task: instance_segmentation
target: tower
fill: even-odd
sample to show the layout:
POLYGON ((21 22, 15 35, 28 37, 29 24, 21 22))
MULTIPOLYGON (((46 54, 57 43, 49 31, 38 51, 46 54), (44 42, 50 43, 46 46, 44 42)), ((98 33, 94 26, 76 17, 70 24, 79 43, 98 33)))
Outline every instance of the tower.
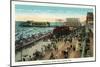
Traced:
POLYGON ((91 24, 92 23, 93 25, 93 12, 88 12, 86 18, 86 24, 90 23, 91 24))

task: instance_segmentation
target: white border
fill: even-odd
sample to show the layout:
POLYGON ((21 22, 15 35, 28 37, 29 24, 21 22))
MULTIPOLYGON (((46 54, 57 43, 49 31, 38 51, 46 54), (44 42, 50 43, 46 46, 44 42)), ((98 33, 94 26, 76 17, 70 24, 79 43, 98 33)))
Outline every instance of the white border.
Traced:
POLYGON ((24 65, 30 65, 43 64, 57 63, 62 63, 75 62, 88 61, 95 61, 95 7, 94 6, 90 6, 76 5, 71 5, 57 4, 43 3, 27 2, 21 2, 13 1, 11 2, 12 6, 11 5, 12 9, 11 12, 12 12, 11 16, 12 14, 11 18, 12 26, 11 25, 12 29, 11 28, 12 31, 11 32, 12 36, 11 34, 12 39, 11 44, 12 42, 11 47, 12 45, 11 50, 12 50, 11 53, 12 53, 11 56, 11 63, 12 65, 10 66, 24 65), (59 59, 55 60, 45 60, 33 61, 19 62, 15 62, 15 4, 19 4, 32 5, 38 5, 47 6, 51 6, 64 7, 75 7, 88 8, 93 8, 94 12, 93 10, 94 16, 94 49, 93 47, 94 51, 92 52, 94 52, 93 57, 87 58, 78 58, 74 59, 76 58, 70 59, 61 59, 57 60, 59 59))

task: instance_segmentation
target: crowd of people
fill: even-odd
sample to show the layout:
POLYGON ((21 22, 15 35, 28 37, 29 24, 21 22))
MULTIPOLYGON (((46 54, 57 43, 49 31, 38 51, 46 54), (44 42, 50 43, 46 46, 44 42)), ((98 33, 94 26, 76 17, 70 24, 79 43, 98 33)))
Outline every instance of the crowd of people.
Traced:
MULTIPOLYGON (((85 55, 84 53, 85 57, 86 55, 90 49, 89 44, 90 46, 90 40, 89 35, 87 38, 86 40, 85 36, 86 38, 86 34, 90 35, 88 34, 90 33, 86 33, 85 31, 85 27, 81 27, 83 28, 79 28, 68 33, 71 33, 67 35, 60 35, 60 33, 58 38, 58 34, 56 37, 56 34, 53 34, 42 39, 44 42, 51 42, 46 45, 43 45, 42 49, 41 47, 41 51, 36 50, 33 54, 32 56, 28 55, 27 56, 23 56, 21 61, 30 61, 37 60, 41 60, 45 59, 46 55, 48 55, 50 56, 46 59, 60 59, 58 54, 58 57, 57 55, 57 51, 58 53, 61 52, 62 57, 65 58, 71 58, 71 53, 76 51, 77 53, 77 50, 80 54, 77 56, 78 58, 81 57, 82 49, 83 46, 82 41, 83 43, 85 39, 86 41, 85 55), (64 42, 64 49, 63 47, 60 51, 58 43, 60 42, 64 42)), ((33 37, 28 39, 32 40, 36 37, 32 36, 33 37)), ((41 35, 39 37, 43 35, 41 33, 41 35)), ((24 40, 23 38, 22 40, 24 40)), ((62 45, 61 43, 60 45, 62 45)), ((74 57, 76 57, 75 55, 74 57)))

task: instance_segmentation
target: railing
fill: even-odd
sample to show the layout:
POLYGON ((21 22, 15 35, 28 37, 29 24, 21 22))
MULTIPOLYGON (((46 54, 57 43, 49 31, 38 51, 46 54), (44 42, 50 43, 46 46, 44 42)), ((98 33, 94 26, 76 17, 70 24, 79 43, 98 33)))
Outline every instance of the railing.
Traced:
POLYGON ((44 35, 38 38, 38 37, 35 39, 31 41, 18 46, 16 46, 16 50, 18 50, 24 47, 37 41, 46 37, 47 36, 51 35, 53 33, 47 33, 49 34, 44 34, 44 35))

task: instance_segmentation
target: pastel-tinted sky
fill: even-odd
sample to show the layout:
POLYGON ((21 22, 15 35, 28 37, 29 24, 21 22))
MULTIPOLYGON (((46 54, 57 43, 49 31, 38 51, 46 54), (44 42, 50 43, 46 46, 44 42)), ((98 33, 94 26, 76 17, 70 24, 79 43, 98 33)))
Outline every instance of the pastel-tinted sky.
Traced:
POLYGON ((93 12, 93 9, 85 8, 77 8, 73 7, 75 8, 71 7, 59 7, 45 6, 40 6, 26 5, 16 5, 15 9, 16 7, 16 13, 22 14, 23 13, 27 14, 36 13, 48 13, 53 14, 57 13, 58 14, 62 14, 75 15, 86 15, 87 12, 93 12))
POLYGON ((67 16, 65 17, 70 16, 86 16, 87 12, 93 12, 93 9, 91 8, 83 8, 69 7, 63 7, 49 6, 43 6, 29 5, 17 5, 16 3, 15 7, 15 11, 16 15, 21 15, 19 16, 24 15, 24 16, 26 15, 30 16, 28 15, 43 15, 47 16, 45 15, 52 16, 56 16, 54 17, 59 16, 67 16))

